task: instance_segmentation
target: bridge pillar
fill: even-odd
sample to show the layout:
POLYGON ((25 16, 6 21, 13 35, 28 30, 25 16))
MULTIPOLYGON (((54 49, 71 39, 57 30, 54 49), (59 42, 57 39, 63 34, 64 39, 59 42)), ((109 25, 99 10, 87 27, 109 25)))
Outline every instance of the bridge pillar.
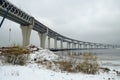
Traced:
POLYGON ((91 49, 93 49, 93 45, 91 45, 91 49))
POLYGON ((90 46, 89 44, 90 50, 92 48, 91 44, 90 46))
POLYGON ((48 49, 50 49, 50 37, 48 37, 48 49))
POLYGON ((67 42, 67 49, 70 49, 70 42, 67 42))
POLYGON ((72 49, 74 49, 74 43, 72 43, 72 49))
POLYGON ((83 49, 85 49, 85 44, 83 42, 83 49))
POLYGON ((96 45, 94 43, 93 48, 96 48, 96 45))
POLYGON ((98 44, 97 46, 96 44, 97 50, 99 48, 98 44))
POLYGON ((79 42, 77 44, 78 46, 78 50, 80 47, 79 42))
POLYGON ((55 38, 54 41, 54 48, 57 49, 57 38, 55 38))
POLYGON ((45 43, 47 35, 47 33, 39 33, 38 31, 38 33, 40 40, 41 44, 39 45, 43 48, 45 48, 45 43))
POLYGON ((76 43, 74 43, 74 47, 76 50, 76 43))
POLYGON ((107 48, 107 45, 105 45, 104 48, 107 48))
POLYGON ((20 27, 22 31, 23 43, 23 47, 28 46, 30 43, 30 37, 33 26, 34 25, 23 26, 22 24, 20 27))
POLYGON ((63 49, 63 40, 61 40, 61 49, 63 49))
POLYGON ((99 48, 99 45, 97 45, 97 48, 99 48))
POLYGON ((82 45, 83 44, 79 44, 79 49, 81 49, 82 45))
POLYGON ((95 43, 94 48, 97 49, 97 45, 95 43))
POLYGON ((87 44, 84 44, 84 48, 87 49, 87 44))
POLYGON ((89 49, 91 49, 91 45, 89 43, 89 49))
POLYGON ((81 45, 77 44, 78 45, 78 49, 81 47, 79 46, 81 45))

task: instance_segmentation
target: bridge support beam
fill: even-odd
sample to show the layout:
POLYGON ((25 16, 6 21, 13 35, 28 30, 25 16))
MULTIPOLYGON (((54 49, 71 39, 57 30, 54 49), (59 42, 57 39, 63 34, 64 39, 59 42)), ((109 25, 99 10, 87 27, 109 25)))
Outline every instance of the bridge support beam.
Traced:
POLYGON ((91 44, 89 44, 89 49, 91 49, 91 44))
POLYGON ((61 42, 61 46, 60 46, 62 50, 63 48, 63 40, 59 41, 61 42))
POLYGON ((23 47, 28 46, 30 43, 30 37, 33 26, 34 25, 23 26, 22 24, 20 27, 22 31, 23 43, 23 47))
POLYGON ((91 49, 93 49, 93 45, 91 45, 91 49))
POLYGON ((57 49, 57 39, 55 37, 54 42, 54 48, 57 49))
POLYGON ((50 37, 48 37, 48 49, 50 49, 50 37))
POLYGON ((39 45, 43 48, 45 48, 45 43, 47 35, 47 33, 39 33, 38 31, 38 33, 40 40, 41 44, 39 45))
POLYGON ((97 49, 99 48, 99 45, 96 45, 97 49))
POLYGON ((90 49, 89 43, 88 45, 87 43, 87 48, 90 49))
POLYGON ((80 46, 78 42, 77 46, 78 44, 78 49, 80 49, 80 46))
POLYGON ((84 44, 84 48, 87 49, 87 44, 84 44))
POLYGON ((93 47, 97 49, 97 45, 93 45, 95 46, 93 47))
POLYGON ((74 49, 74 43, 72 43, 72 49, 74 49))
POLYGON ((67 49, 70 49, 70 42, 67 42, 67 49))
POLYGON ((76 43, 74 43, 74 47, 76 50, 76 43))
POLYGON ((79 49, 81 49, 82 45, 83 44, 79 44, 79 49))

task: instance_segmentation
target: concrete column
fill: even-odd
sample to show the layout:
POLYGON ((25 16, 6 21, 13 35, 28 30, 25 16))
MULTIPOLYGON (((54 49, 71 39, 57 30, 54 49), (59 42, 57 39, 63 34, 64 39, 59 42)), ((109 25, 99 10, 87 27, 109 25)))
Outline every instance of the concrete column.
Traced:
POLYGON ((93 49, 94 48, 97 46, 93 45, 93 49))
POLYGON ((57 49, 57 39, 55 37, 54 42, 54 48, 57 49))
POLYGON ((72 45, 71 41, 69 44, 70 44, 70 50, 72 48, 71 44, 72 45))
POLYGON ((97 46, 96 44, 97 50, 99 48, 98 44, 97 46))
POLYGON ((91 46, 89 43, 89 46, 88 44, 90 50, 91 46))
POLYGON ((78 49, 80 49, 80 44, 78 42, 78 49))
POLYGON ((74 49, 74 43, 72 43, 72 49, 74 49))
POLYGON ((74 43, 74 47, 76 50, 76 43, 74 43))
POLYGON ((82 46, 82 44, 79 44, 80 49, 82 46))
POLYGON ((38 33, 40 40, 41 44, 39 45, 43 48, 45 48, 45 43, 47 35, 47 33, 39 33, 38 31, 38 33))
POLYGON ((83 42, 83 50, 85 48, 85 44, 83 42))
POLYGON ((103 48, 103 45, 99 46, 102 48, 103 48))
POLYGON ((48 49, 50 49, 50 37, 48 37, 48 49))
POLYGON ((63 40, 59 41, 61 42, 61 49, 63 49, 63 40))
POLYGON ((94 48, 97 48, 96 44, 95 46, 94 44, 94 48))
POLYGON ((87 44, 84 44, 84 48, 86 49, 87 48, 87 44))
POLYGON ((93 47, 93 45, 91 45, 91 50, 93 47))
POLYGON ((90 44, 89 47, 90 45, 90 50, 92 48, 90 44))
POLYGON ((98 47, 100 46, 96 45, 97 48, 100 48, 98 47))
POLYGON ((106 44, 105 46, 104 44, 104 48, 107 48, 106 44))
POLYGON ((69 42, 69 49, 71 49, 71 42, 69 42))
POLYGON ((83 42, 81 45, 81 49, 85 48, 83 46, 83 42))
POLYGON ((70 49, 70 42, 67 42, 67 49, 70 49))
POLYGON ((67 49, 69 49, 69 42, 67 42, 67 49))
POLYGON ((33 26, 34 25, 23 26, 22 24, 20 27, 22 31, 23 43, 23 47, 28 46, 30 43, 30 37, 33 26))

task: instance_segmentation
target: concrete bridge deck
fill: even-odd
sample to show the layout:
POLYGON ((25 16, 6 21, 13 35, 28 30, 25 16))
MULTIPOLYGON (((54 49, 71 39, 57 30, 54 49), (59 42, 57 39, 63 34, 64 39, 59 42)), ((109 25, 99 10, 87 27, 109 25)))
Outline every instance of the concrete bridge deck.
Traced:
POLYGON ((77 49, 79 48, 71 49, 66 49, 68 48, 62 49, 55 49, 52 48, 48 50, 55 51, 63 51, 76 50, 95 50, 106 49, 110 49, 108 48, 83 48, 77 49))

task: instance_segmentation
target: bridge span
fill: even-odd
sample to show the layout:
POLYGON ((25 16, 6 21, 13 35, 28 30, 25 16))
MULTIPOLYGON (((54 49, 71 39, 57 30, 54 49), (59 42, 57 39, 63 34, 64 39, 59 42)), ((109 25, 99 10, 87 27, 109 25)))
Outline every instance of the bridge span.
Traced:
POLYGON ((97 43, 82 41, 73 39, 60 34, 54 31, 43 24, 37 20, 32 16, 28 14, 22 10, 20 9, 16 6, 10 2, 6 0, 0 0, 0 16, 2 16, 3 17, 8 9, 8 13, 6 17, 6 18, 19 24, 20 24, 20 27, 22 32, 23 42, 23 46, 25 46, 29 45, 30 41, 30 37, 31 31, 32 29, 38 32, 38 36, 39 34, 41 44, 39 45, 43 48, 45 48, 45 42, 48 35, 48 47, 50 50, 50 44, 51 46, 50 41, 52 37, 54 40, 54 50, 61 50, 63 49, 64 51, 63 46, 63 42, 66 42, 67 43, 67 47, 66 50, 71 49, 71 50, 74 49, 82 49, 82 48, 86 49, 101 48, 115 48, 120 47, 120 46, 108 44, 97 43), (57 41, 60 41, 60 49, 58 49, 57 41))

